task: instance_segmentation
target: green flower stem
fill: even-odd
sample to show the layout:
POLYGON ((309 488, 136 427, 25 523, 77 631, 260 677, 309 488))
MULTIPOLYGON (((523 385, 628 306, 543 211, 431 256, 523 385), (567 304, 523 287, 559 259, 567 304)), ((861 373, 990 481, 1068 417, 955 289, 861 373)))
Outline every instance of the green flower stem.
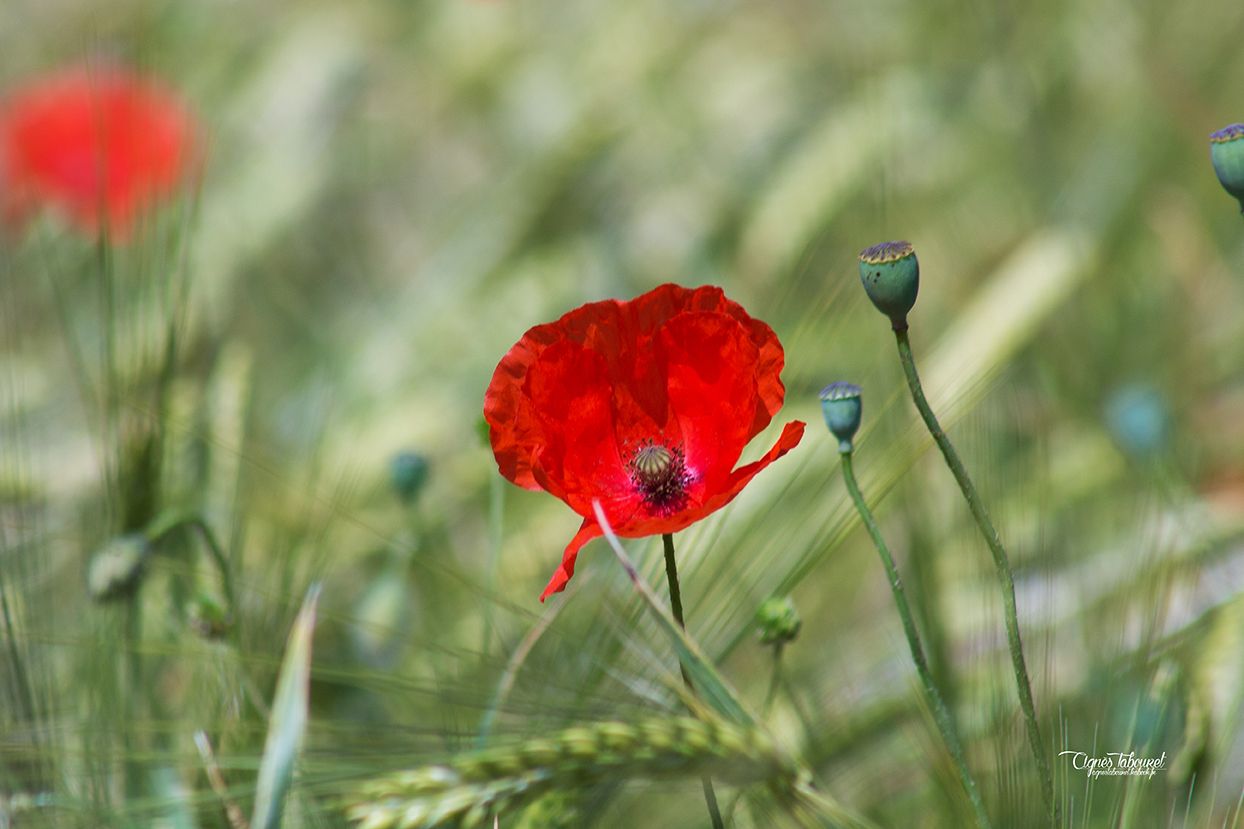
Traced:
POLYGON ((685 626, 677 568, 672 534, 667 533, 662 535, 667 578, 671 603, 672 614, 679 625, 685 629, 685 626))
POLYGON ((846 486, 881 558, 924 693, 945 743, 955 763, 963 786, 971 803, 978 827, 986 829, 991 825, 976 783, 967 764, 961 742, 948 709, 933 679, 896 565, 876 522, 860 491, 853 471, 852 452, 841 452, 841 465, 846 486))
MULTIPOLYGON (((113 261, 105 223, 100 229, 96 242, 97 281, 99 293, 100 331, 101 335, 100 364, 100 395, 99 402, 102 409, 102 426, 101 441, 103 445, 110 446, 117 442, 119 433, 118 424, 119 413, 117 403, 119 396, 116 348, 117 316, 116 299, 113 282, 113 261)), ((124 451, 119 450, 116 457, 110 452, 105 455, 104 476, 114 496, 120 488, 121 478, 124 473, 124 451)))
MULTIPOLYGON (((662 535, 667 579, 671 603, 672 615, 679 626, 685 630, 685 624, 672 534, 668 533, 662 535)), ((701 778, 705 800, 712 823, 713 829, 724 829, 724 824, 717 801, 714 788, 710 777, 706 775, 701 778)), ((684 683, 691 692, 695 693, 694 685, 684 665, 680 662, 680 670, 684 683)))
POLYGON ((117 364, 115 350, 116 318, 116 301, 112 283, 113 273, 111 250, 105 229, 101 229, 96 241, 96 260, 99 273, 97 277, 100 297, 102 339, 101 360, 103 399, 106 417, 110 419, 115 415, 114 406, 116 399, 117 364))
POLYGON ((762 713, 768 714, 777 695, 778 690, 782 683, 782 658, 783 644, 779 643, 773 646, 773 654, 772 671, 769 686, 762 707, 762 713))
POLYGON ((145 795, 144 767, 138 757, 144 754, 145 746, 142 739, 143 730, 140 726, 146 695, 141 649, 142 610, 140 593, 136 591, 126 602, 125 613, 125 675, 122 681, 124 692, 124 710, 127 726, 123 737, 125 752, 124 774, 126 799, 131 802, 145 795))
POLYGON ((1046 808, 1053 824, 1058 824, 1058 811, 1055 799, 1051 771, 1046 758, 1035 709, 1029 676, 1024 656, 1017 615, 1013 574, 1006 551, 982 501, 952 443, 942 429, 924 395, 913 357, 906 329, 900 330, 894 330, 900 358, 913 401, 952 473, 991 552, 1003 600, 1007 637, 1020 704, 1025 720, 1030 749, 1038 765, 1046 808))
MULTIPOLYGON (((504 536, 504 515, 505 483, 503 478, 494 474, 490 478, 489 501, 488 538, 487 596, 497 596, 497 586, 500 567, 500 553, 504 536)), ((494 625, 493 612, 495 601, 485 603, 480 660, 486 659, 493 636, 494 625)))

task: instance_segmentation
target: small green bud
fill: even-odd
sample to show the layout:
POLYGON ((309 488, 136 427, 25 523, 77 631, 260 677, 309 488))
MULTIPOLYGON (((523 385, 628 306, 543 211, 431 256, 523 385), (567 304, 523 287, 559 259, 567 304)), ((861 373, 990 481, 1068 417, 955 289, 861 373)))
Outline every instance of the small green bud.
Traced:
POLYGON ((411 451, 403 451, 394 455, 390 462, 390 471, 391 485, 403 502, 412 503, 427 482, 429 475, 429 465, 427 459, 421 454, 411 451))
POLYGON ((788 597, 772 597, 761 603, 756 614, 756 622, 759 629, 762 643, 768 645, 783 645, 792 641, 798 636, 802 622, 792 600, 788 597))
POLYGON ((826 386, 820 393, 821 406, 824 419, 829 430, 839 440, 839 453, 851 452, 853 448, 853 438, 860 424, 862 411, 861 389, 853 384, 839 381, 826 386))
POLYGON ((217 640, 223 638, 232 626, 232 620, 228 612, 214 596, 204 592, 199 592, 191 601, 189 609, 189 623, 193 631, 205 639, 217 640))
POLYGON ((906 316, 916 301, 919 284, 919 264, 912 245, 906 241, 888 241, 865 249, 859 255, 859 271, 861 280, 870 299, 878 309, 889 317, 895 330, 907 330, 906 316))
POLYGON ((1236 123, 1210 134, 1210 149, 1212 165, 1223 188, 1240 202, 1242 212, 1244 212, 1244 124, 1236 123))
POLYGON ((151 550, 145 535, 134 533, 115 538, 93 554, 88 565, 87 584, 89 595, 97 601, 104 602, 127 598, 134 592, 141 580, 145 566, 151 550))

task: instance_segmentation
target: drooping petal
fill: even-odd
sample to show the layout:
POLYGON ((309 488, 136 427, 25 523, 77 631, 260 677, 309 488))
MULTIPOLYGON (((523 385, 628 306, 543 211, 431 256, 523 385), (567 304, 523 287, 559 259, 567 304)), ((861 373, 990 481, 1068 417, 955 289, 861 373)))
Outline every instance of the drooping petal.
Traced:
POLYGON ((544 602, 547 597, 554 593, 563 591, 573 575, 578 552, 588 541, 603 535, 601 528, 596 522, 594 518, 586 518, 577 532, 565 549, 562 561, 540 596, 540 601, 544 602))
POLYGON ((803 436, 806 424, 800 421, 793 421, 786 424, 775 445, 761 458, 733 471, 723 486, 704 501, 690 523, 703 517, 726 505, 736 497, 759 472, 797 446, 803 436))

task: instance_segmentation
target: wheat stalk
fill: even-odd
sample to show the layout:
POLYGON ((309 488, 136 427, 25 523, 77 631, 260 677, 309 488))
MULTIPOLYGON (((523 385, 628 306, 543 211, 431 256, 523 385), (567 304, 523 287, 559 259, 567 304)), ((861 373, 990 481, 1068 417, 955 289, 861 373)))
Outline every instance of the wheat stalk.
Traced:
POLYGON ((765 782, 776 791, 792 791, 806 780, 806 772, 758 729, 737 727, 721 720, 672 717, 636 723, 610 722, 571 728, 553 736, 469 754, 446 763, 388 775, 366 783, 346 807, 347 816, 362 829, 430 829, 434 827, 484 827, 493 815, 524 807, 549 792, 584 788, 606 780, 711 775, 741 785, 765 782))

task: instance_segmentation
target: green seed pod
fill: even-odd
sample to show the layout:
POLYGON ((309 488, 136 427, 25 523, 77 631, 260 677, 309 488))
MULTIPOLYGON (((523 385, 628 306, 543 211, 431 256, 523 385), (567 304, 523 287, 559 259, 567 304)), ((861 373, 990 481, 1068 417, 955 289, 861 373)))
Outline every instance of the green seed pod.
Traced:
POLYGON ((104 602, 127 598, 134 592, 141 580, 150 551, 150 545, 144 535, 135 533, 115 538, 93 554, 88 565, 87 584, 89 595, 97 601, 104 602))
POLYGON ((839 381, 826 386, 820 393, 823 417, 831 433, 838 439, 840 453, 852 452, 853 447, 853 438, 860 424, 862 411, 861 389, 853 384, 839 381))
POLYGON ((1211 160, 1217 176, 1224 189, 1241 203, 1241 212, 1244 212, 1244 124, 1236 123, 1210 134, 1210 146, 1211 160))
POLYGON ((802 622, 792 600, 788 597, 771 597, 763 602, 759 607, 756 614, 756 622, 759 629, 762 643, 768 645, 784 645, 794 640, 800 631, 802 622))
POLYGON ((919 284, 919 264, 912 245, 905 241, 888 241, 865 249, 859 255, 859 271, 861 280, 870 299, 878 309, 889 317, 895 330, 907 330, 906 316, 916 301, 919 284))
POLYGON ((411 451, 403 451, 394 455, 390 462, 390 472, 391 486, 404 503, 412 503, 428 480, 429 474, 429 465, 427 459, 421 454, 411 451))

